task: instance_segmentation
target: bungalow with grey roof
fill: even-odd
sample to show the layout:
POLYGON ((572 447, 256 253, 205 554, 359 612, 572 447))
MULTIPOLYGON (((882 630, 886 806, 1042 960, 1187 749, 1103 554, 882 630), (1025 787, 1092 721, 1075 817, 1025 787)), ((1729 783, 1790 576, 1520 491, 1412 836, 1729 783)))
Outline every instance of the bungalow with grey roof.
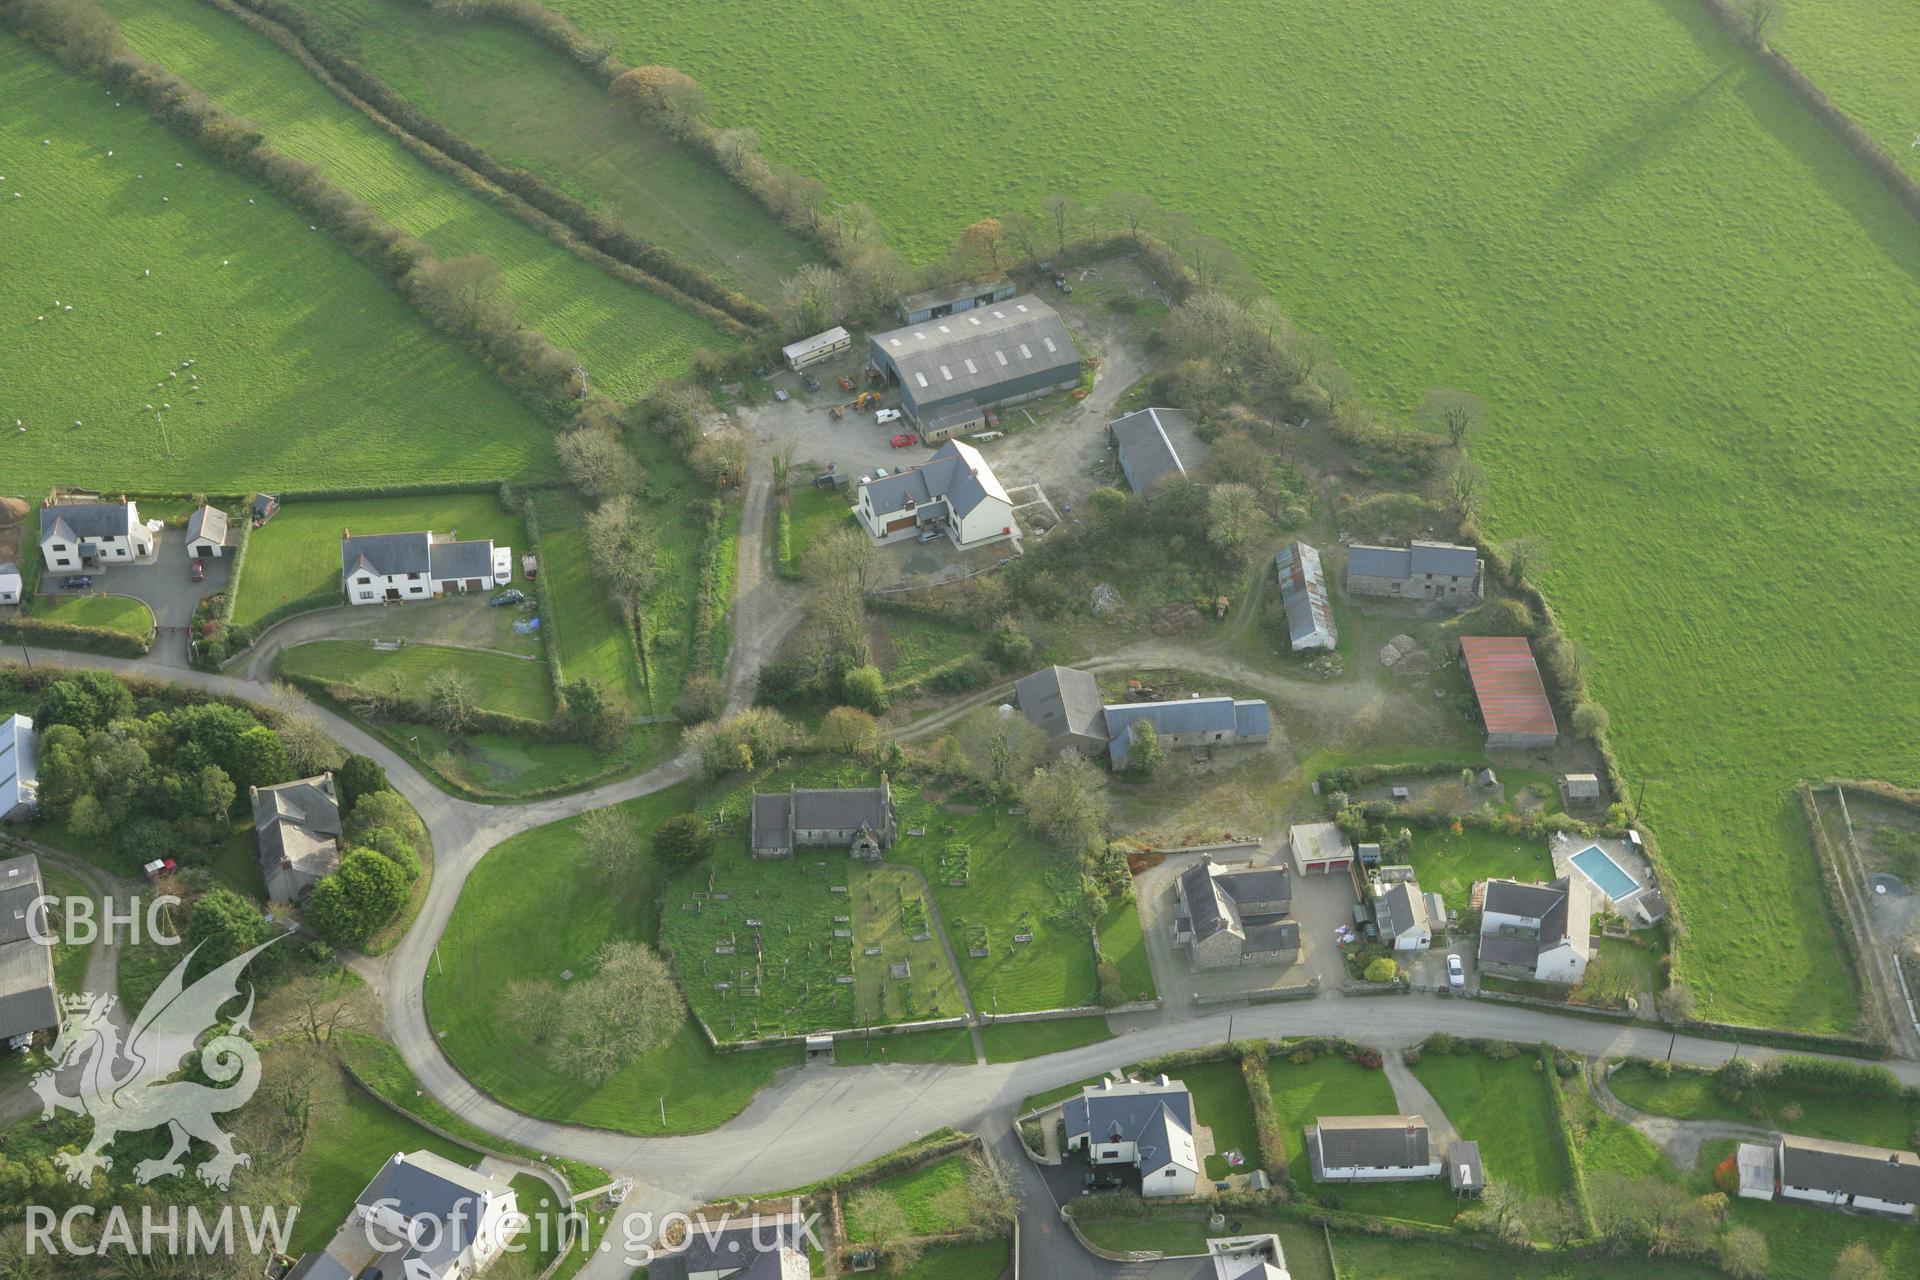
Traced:
POLYGON ((1444 1169, 1432 1146, 1427 1123, 1418 1115, 1376 1115, 1368 1116, 1321 1117, 1304 1132, 1314 1182, 1406 1181, 1441 1177, 1444 1169))
POLYGON ((676 1245, 658 1251, 647 1270, 648 1280, 807 1280, 812 1271, 805 1251, 806 1239, 803 1224, 797 1219, 754 1215, 743 1219, 726 1218, 716 1222, 696 1218, 687 1224, 685 1237, 676 1245))
POLYGON ((140 519, 136 501, 123 498, 116 502, 89 500, 62 500, 57 490, 41 505, 39 546, 48 571, 72 573, 116 563, 128 564, 154 556, 155 535, 140 519))
POLYGON ((789 857, 799 848, 845 848, 853 856, 877 861, 898 836, 896 814, 887 777, 883 774, 878 788, 792 789, 788 793, 753 794, 751 798, 749 849, 755 859, 789 857))
POLYGON ((1483 564, 1475 547, 1415 540, 1408 549, 1355 543, 1349 546, 1346 583, 1349 593, 1414 599, 1463 601, 1480 598, 1482 591, 1483 564))
POLYGON ((862 478, 854 507, 857 518, 877 542, 886 543, 916 536, 923 530, 934 529, 946 536, 957 548, 968 549, 1018 537, 1012 501, 979 451, 963 441, 948 440, 926 462, 877 479, 862 478))
POLYGON ((1781 1198, 1835 1207, 1857 1209, 1911 1219, 1920 1205, 1920 1158, 1914 1152, 1781 1134, 1777 1144, 1776 1174, 1781 1198))
POLYGON ((423 532, 355 535, 343 529, 341 547, 343 589, 350 604, 361 605, 429 599, 450 592, 486 591, 492 586, 494 575, 494 545, 491 539, 464 541, 423 532))

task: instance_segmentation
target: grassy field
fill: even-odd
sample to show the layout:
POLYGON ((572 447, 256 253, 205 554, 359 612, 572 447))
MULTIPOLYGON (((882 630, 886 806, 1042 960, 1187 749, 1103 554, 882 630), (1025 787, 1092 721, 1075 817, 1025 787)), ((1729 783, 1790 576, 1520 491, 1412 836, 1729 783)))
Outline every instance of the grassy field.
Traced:
POLYGON ((636 708, 646 706, 634 645, 600 581, 592 575, 586 550, 585 511, 576 501, 543 494, 535 500, 541 536, 541 575, 547 586, 554 616, 543 618, 543 628, 559 654, 563 678, 592 677, 636 708))
POLYGON ((586 743, 532 741, 523 737, 475 732, 458 739, 432 726, 393 722, 371 726, 390 745, 464 793, 498 801, 580 788, 604 779, 632 773, 670 755, 677 738, 673 726, 635 726, 622 746, 610 754, 586 743))
MULTIPOLYGON (((961 1208, 967 1205, 964 1195, 971 1160, 964 1154, 955 1154, 917 1169, 890 1177, 873 1184, 873 1188, 893 1198, 905 1212, 914 1232, 920 1235, 946 1234, 962 1230, 967 1223, 956 1219, 950 1211, 956 1198, 961 1208)), ((847 1215, 847 1232, 849 1240, 864 1241, 874 1239, 873 1227, 866 1218, 850 1210, 847 1215)))
MULTIPOLYGON (((515 978, 557 979, 564 968, 581 972, 602 941, 618 937, 655 941, 663 877, 647 858, 631 880, 610 891, 576 870, 581 845, 569 822, 524 832, 491 850, 464 887, 424 986, 430 1018, 450 1058, 472 1082, 511 1107, 537 1116, 635 1134, 700 1131, 714 1127, 738 1112, 778 1067, 800 1063, 798 1048, 714 1055, 691 1019, 674 1039, 597 1086, 556 1072, 497 1019, 490 994, 515 978), (504 935, 520 939, 511 949, 498 945, 504 935), (660 1098, 665 1097, 666 1126, 660 1122, 660 1098)), ((691 804, 691 789, 683 785, 624 805, 642 833, 691 804)))
POLYGON ((82 596, 35 596, 28 610, 31 616, 49 621, 78 626, 101 628, 143 638, 152 637, 156 621, 148 605, 133 597, 101 593, 82 596))
POLYGON ((624 398, 642 394, 663 376, 678 374, 692 349, 728 345, 728 336, 656 295, 616 280, 427 166, 308 74, 291 56, 235 20, 208 7, 153 0, 109 0, 106 6, 137 50, 209 95, 218 104, 258 125, 269 140, 291 156, 318 165, 334 181, 448 259, 481 253, 498 265, 497 294, 524 322, 582 358, 599 388, 624 398))
POLYGON ((1572 1189, 1571 1172, 1557 1142, 1551 1099, 1535 1053, 1500 1061, 1479 1053, 1426 1054, 1411 1068, 1415 1076, 1430 1091, 1461 1137, 1479 1142, 1488 1176, 1528 1196, 1558 1196, 1572 1189))
POLYGON ((1665 1280, 1721 1280, 1725 1273, 1704 1264, 1663 1257, 1651 1272, 1647 1258, 1575 1258, 1557 1254, 1527 1255, 1427 1240, 1395 1240, 1350 1233, 1335 1233, 1331 1239, 1342 1277, 1391 1277, 1395 1280, 1510 1280, 1639 1280, 1653 1273, 1665 1280))
POLYGON ((1030 1022, 994 1024, 981 1028, 981 1038, 989 1063, 1002 1063, 1047 1055, 1109 1040, 1113 1034, 1105 1018, 1098 1015, 1030 1022))
POLYGON ((1544 881, 1553 879, 1552 862, 1545 845, 1468 827, 1455 837, 1445 827, 1416 829, 1408 861, 1415 869, 1422 889, 1439 892, 1451 910, 1466 911, 1474 882, 1493 876, 1528 881, 1544 881))
POLYGON ((327 483, 347 458, 420 480, 514 475, 550 465, 549 432, 482 365, 421 321, 386 283, 261 186, 228 173, 134 107, 119 107, 103 86, 60 69, 9 31, 0 31, 0 91, 11 137, 51 143, 10 148, 1 173, 0 222, 11 265, 0 276, 0 414, 9 427, 0 443, 6 491, 38 495, 54 483, 117 486, 272 486, 327 483), (154 387, 191 358, 204 392, 167 395, 154 387), (423 403, 435 406, 433 430, 396 430, 423 403), (163 440, 145 404, 172 403, 163 440))
POLYGON ((970 1065, 976 1061, 970 1032, 965 1027, 888 1035, 874 1035, 860 1039, 842 1040, 835 1045, 835 1064, 855 1066, 888 1061, 898 1062, 970 1065))
POLYGON ((793 565, 797 570, 805 565, 807 551, 829 532, 852 523, 851 509, 839 491, 822 491, 805 482, 811 478, 804 470, 796 469, 796 486, 791 495, 790 513, 792 524, 793 565))
POLYGON ((1737 1102, 1728 1102, 1717 1096, 1711 1075, 1680 1070, 1662 1081, 1641 1065, 1630 1064, 1620 1067, 1609 1079, 1615 1093, 1632 1107, 1655 1114, 1687 1119, 1711 1119, 1757 1124, 1803 1136, 1849 1141, 1896 1148, 1910 1148, 1915 1127, 1920 1124, 1920 1106, 1897 1098, 1873 1098, 1803 1089, 1789 1090, 1776 1086, 1752 1088, 1737 1102), (1791 1104, 1802 1109, 1798 1119, 1789 1120, 1781 1113, 1791 1104))
POLYGON ((518 30, 505 24, 447 18, 400 0, 303 0, 302 8, 351 41, 360 63, 442 123, 484 148, 498 161, 530 170, 614 220, 622 228, 654 243, 767 304, 778 300, 780 280, 817 256, 714 167, 612 103, 603 82, 518 30))
POLYGON ((527 534, 520 518, 501 509, 495 493, 483 492, 317 501, 289 500, 266 525, 250 534, 234 615, 236 623, 247 624, 295 600, 341 590, 340 541, 344 530, 358 534, 427 531, 440 535, 458 533, 462 539, 491 538, 499 545, 525 547, 527 534))
MULTIPOLYGON (((1211 1231, 1204 1214, 1185 1209, 1157 1209, 1145 1217, 1089 1221, 1079 1224, 1093 1242, 1111 1250, 1159 1250, 1171 1256, 1193 1256, 1205 1252, 1207 1240, 1221 1234, 1278 1234, 1292 1280, 1335 1280, 1322 1230, 1297 1218, 1244 1214, 1232 1215, 1224 1232, 1211 1231)), ((1398 1271, 1355 1272, 1354 1277, 1398 1275, 1398 1271)))
POLYGON ((987 1241, 974 1243, 939 1246, 928 1250, 921 1260, 902 1274, 902 1280, 994 1280, 1005 1273, 1011 1258, 1011 1246, 1009 1241, 987 1241))
MULTIPOLYGON (((55 944, 53 958, 56 990, 63 994, 77 993, 86 989, 85 977, 92 946, 62 942, 55 944)), ((99 900, 76 875, 42 860, 41 871, 44 893, 61 899, 95 898, 97 920, 99 900)))
POLYGON ((278 665, 283 672, 369 688, 384 688, 393 680, 410 696, 424 697, 430 677, 447 670, 463 674, 473 683, 477 705, 487 710, 543 722, 555 712, 555 700, 544 662, 487 652, 427 645, 410 645, 397 651, 376 651, 363 641, 315 641, 282 651, 278 665))
POLYGON ((1335 1054, 1319 1054, 1309 1063, 1297 1066, 1278 1056, 1268 1061, 1269 1080, 1286 1148, 1288 1174, 1311 1197, 1331 1197, 1342 1208, 1361 1213, 1446 1224, 1458 1209, 1444 1181, 1401 1184, 1345 1184, 1323 1187, 1313 1183, 1303 1130, 1319 1116, 1398 1114, 1399 1109, 1384 1071, 1366 1069, 1335 1054))
POLYGON ((1012 0, 982 32, 956 0, 873 13, 850 0, 730 22, 680 22, 662 0, 557 0, 587 30, 613 30, 626 59, 680 65, 713 91, 723 123, 759 129, 773 158, 823 176, 838 198, 870 200, 900 245, 930 260, 971 220, 1061 190, 1090 199, 1115 186, 1147 192, 1237 248, 1300 323, 1329 335, 1365 397, 1406 409, 1432 384, 1473 387, 1492 407, 1474 451, 1491 476, 1482 531, 1543 538, 1553 551, 1543 584, 1589 662, 1629 782, 1651 777, 1645 816, 1661 834, 1675 898, 1694 926, 1678 965, 1710 1016, 1829 1031, 1853 1023, 1849 987, 1825 917, 1803 908, 1820 890, 1788 794, 1792 779, 1841 772, 1919 780, 1904 725, 1920 711, 1920 688, 1898 676, 1920 612, 1920 586, 1892 567, 1920 551, 1909 408, 1920 396, 1910 319, 1920 308, 1920 249, 1907 214, 1695 4, 1672 0, 1512 5, 1475 0, 1434 11, 1374 0, 1336 6, 1239 0, 1173 15, 1143 3, 1115 8, 1063 58, 1052 6, 1012 0), (945 104, 918 88, 928 78, 994 95, 1002 109, 954 146, 872 158, 872 137, 938 134, 945 104), (889 54, 891 74, 850 98, 837 76, 794 78, 787 68, 830 64, 854 29, 889 54), (1820 628, 1783 634, 1777 619, 1792 608, 1821 610, 1820 628), (1697 512, 1744 497, 1707 529, 1697 512), (1222 130, 1214 104, 1226 101, 1240 127, 1222 130), (1274 142, 1250 157, 1249 132, 1274 142), (1750 947, 1756 929, 1779 945, 1750 947))
POLYGON ((1888 149, 1908 175, 1920 181, 1920 150, 1911 145, 1920 128, 1920 10, 1899 0, 1822 0, 1785 7, 1782 20, 1769 32, 1769 44, 1792 60, 1843 110, 1888 149))
POLYGON ((1111 903, 1096 927, 1102 956, 1116 967, 1120 975, 1123 992, 1128 1000, 1153 998, 1157 992, 1136 903, 1129 897, 1111 903))

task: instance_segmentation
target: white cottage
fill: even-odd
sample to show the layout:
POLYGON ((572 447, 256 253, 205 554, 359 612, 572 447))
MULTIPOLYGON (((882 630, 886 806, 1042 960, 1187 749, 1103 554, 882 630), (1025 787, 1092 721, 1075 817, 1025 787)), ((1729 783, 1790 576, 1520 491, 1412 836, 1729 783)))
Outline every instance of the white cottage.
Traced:
POLYGON ((343 589, 350 604, 359 605, 422 600, 445 594, 488 590, 494 579, 494 545, 491 540, 436 539, 430 532, 355 535, 343 530, 341 552, 343 589))
POLYGON ((1777 1172, 1780 1199, 1868 1211, 1912 1219, 1920 1202, 1920 1158, 1914 1152, 1781 1134, 1777 1147, 1777 1172))
POLYGON ((0 562, 0 605, 20 604, 24 588, 23 576, 17 565, 9 562, 0 562))
POLYGON ((129 563, 152 556, 154 549, 154 534, 141 522, 135 501, 126 499, 116 502, 60 500, 56 492, 43 504, 40 514, 40 548, 47 571, 73 573, 116 563, 129 563))
POLYGON ((1531 884, 1492 878, 1485 883, 1478 956, 1482 968, 1498 974, 1537 981, 1576 984, 1582 981, 1591 956, 1591 894, 1585 879, 1571 875, 1546 884, 1531 884))
POLYGON ((1442 1160, 1434 1149, 1426 1122, 1418 1115, 1377 1115, 1367 1116, 1321 1117, 1304 1132, 1314 1182, 1362 1182, 1437 1179, 1446 1171, 1442 1160))
POLYGON ((864 527, 879 542, 895 542, 932 529, 963 549, 1018 537, 1011 499, 978 449, 962 441, 949 440, 923 464, 860 483, 854 511, 864 527))

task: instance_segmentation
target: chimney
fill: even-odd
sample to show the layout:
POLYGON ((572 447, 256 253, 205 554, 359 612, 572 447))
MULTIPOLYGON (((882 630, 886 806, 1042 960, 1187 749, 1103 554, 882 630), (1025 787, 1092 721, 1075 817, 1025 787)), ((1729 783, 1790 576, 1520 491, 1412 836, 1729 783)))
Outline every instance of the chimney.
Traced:
POLYGON ((1156 1077, 1156 1084, 1160 1087, 1168 1087, 1170 1083, 1169 1079, 1163 1072, 1156 1077))

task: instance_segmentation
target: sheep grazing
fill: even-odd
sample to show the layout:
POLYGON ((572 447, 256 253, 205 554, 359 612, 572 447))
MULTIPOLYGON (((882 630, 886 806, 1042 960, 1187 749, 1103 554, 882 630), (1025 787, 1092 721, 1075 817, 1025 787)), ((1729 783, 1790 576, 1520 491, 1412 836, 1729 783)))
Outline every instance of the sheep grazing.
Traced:
POLYGON ((153 337, 158 338, 163 336, 163 331, 154 331, 153 337))
POLYGON ((114 151, 109 149, 106 154, 110 159, 114 155, 114 151))
POLYGON ((162 403, 162 410, 170 410, 171 407, 170 403, 162 403))
POLYGON ((254 198, 248 198, 247 203, 251 205, 256 203, 254 198))
POLYGON ((223 260, 221 265, 224 267, 230 266, 230 260, 223 260))
POLYGON ((44 321, 45 318, 44 315, 40 315, 35 318, 36 323, 44 321))
POLYGON ((177 170, 184 167, 183 162, 176 162, 175 166, 177 170))
POLYGON ((75 420, 74 425, 77 428, 84 426, 82 420, 75 420))
POLYGON ((166 196, 162 196, 163 203, 170 203, 170 197, 166 196))
POLYGON ((70 312, 74 309, 71 304, 64 306, 64 312, 70 312))
POLYGON ((148 403, 143 406, 146 411, 153 411, 154 407, 153 403, 148 403))

